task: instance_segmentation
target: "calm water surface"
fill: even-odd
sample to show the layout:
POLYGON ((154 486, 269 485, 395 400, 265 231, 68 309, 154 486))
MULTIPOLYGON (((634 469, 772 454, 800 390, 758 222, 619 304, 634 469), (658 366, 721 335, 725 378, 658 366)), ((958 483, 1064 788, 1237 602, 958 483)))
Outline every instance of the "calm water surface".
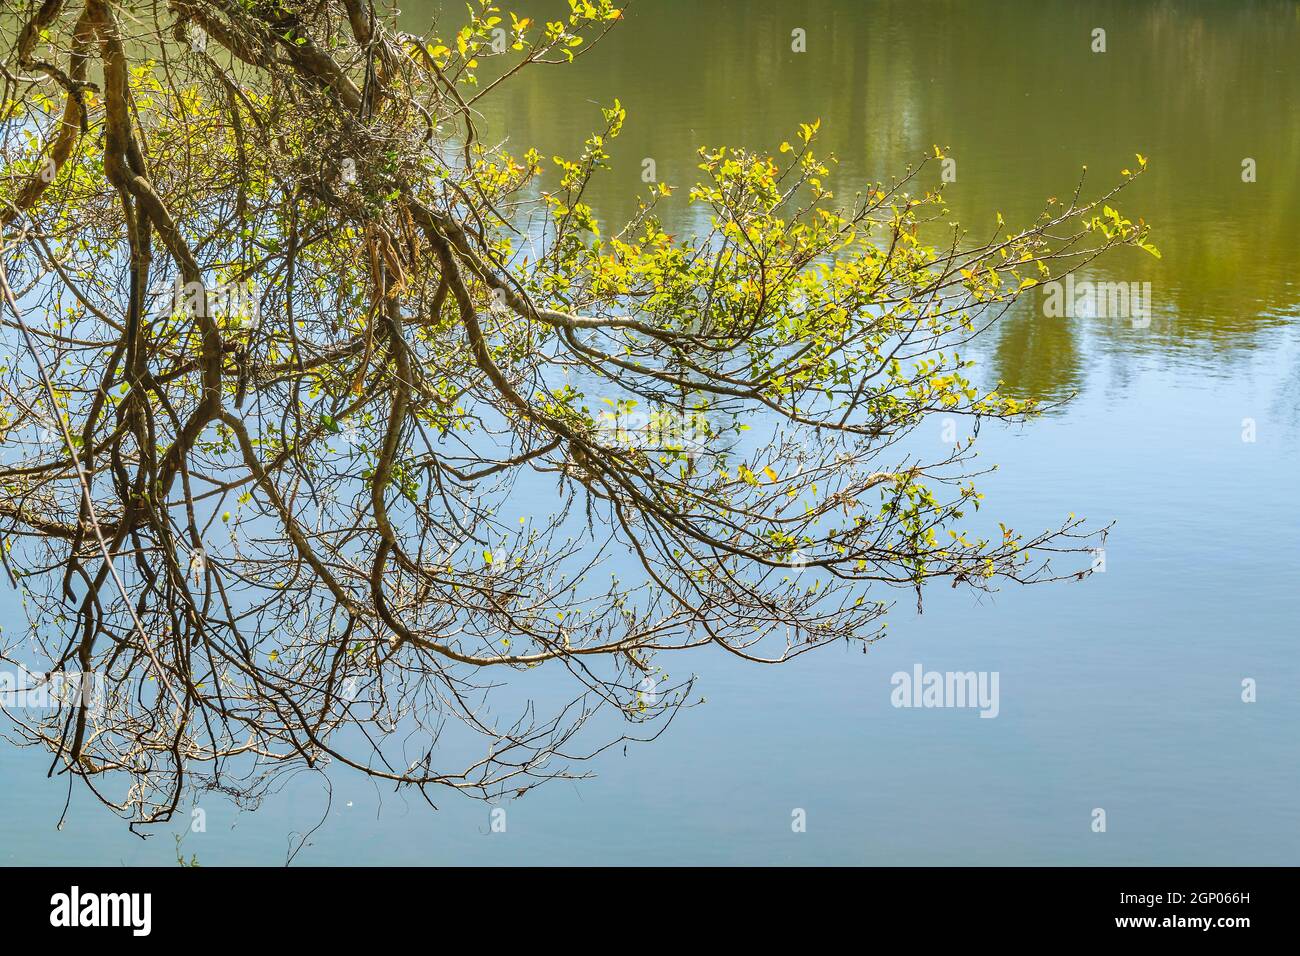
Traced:
MULTIPOLYGON (((446 794, 438 809, 340 773, 333 777, 332 803, 319 775, 302 773, 253 815, 206 798, 208 829, 183 844, 204 863, 283 863, 290 843, 325 819, 298 860, 309 863, 699 862, 1199 864, 1300 862, 1300 587, 1300 509, 1295 502, 1300 461, 1300 178, 1300 6, 1287 2, 1024 3, 637 0, 623 25, 571 68, 540 72, 486 110, 485 125, 516 147, 574 154, 614 95, 629 109, 629 121, 591 198, 607 223, 629 214, 645 156, 669 184, 693 182, 696 146, 727 144, 773 149, 802 122, 822 119, 822 147, 837 153, 836 190, 848 197, 864 180, 891 177, 935 143, 951 148, 959 174, 948 195, 954 216, 973 228, 1033 218, 1048 196, 1069 194, 1083 164, 1096 187, 1109 182, 1142 151, 1152 168, 1120 204, 1156 225, 1162 261, 1128 250, 1098 265, 1089 278, 1152 282, 1153 320, 1147 329, 1109 318, 1046 319, 1028 307, 989 334, 979 351, 984 378, 1042 398, 1076 397, 1063 411, 1023 429, 984 429, 982 454, 1003 469, 984 484, 989 510, 1019 527, 1053 524, 1069 511, 1117 523, 1107 548, 1107 572, 1079 585, 1004 591, 990 598, 935 591, 922 617, 900 603, 888 638, 864 654, 833 649, 766 670, 701 652, 690 664, 709 703, 684 713, 660 741, 601 759, 594 781, 554 784, 510 805, 508 833, 490 834, 486 806, 446 794), (972 710, 897 710, 889 705, 890 675, 920 662, 926 669, 1000 671, 1001 716, 981 721, 972 710), (1108 53, 1089 52, 1092 28, 1106 28, 1108 53), (1090 832, 1092 808, 1107 809, 1108 833, 1090 832), (1258 703, 1240 702, 1242 679, 1258 681, 1258 703), (790 31, 806 29, 808 53, 790 52, 790 31), (807 833, 790 832, 794 807, 807 810, 807 833), (1257 160, 1258 183, 1240 181, 1245 157, 1257 160), (1245 418, 1254 419, 1257 441, 1242 442, 1245 418)), ((56 832, 67 784, 46 780, 39 755, 0 748, 0 863, 169 863, 175 854, 169 833, 143 842, 75 790, 67 827, 56 832)), ((425 29, 437 5, 407 2, 409 27, 425 29)), ((682 203, 667 211, 673 228, 690 231, 695 213, 682 203)), ((5 627, 22 626, 16 599, 0 598, 5 627)))

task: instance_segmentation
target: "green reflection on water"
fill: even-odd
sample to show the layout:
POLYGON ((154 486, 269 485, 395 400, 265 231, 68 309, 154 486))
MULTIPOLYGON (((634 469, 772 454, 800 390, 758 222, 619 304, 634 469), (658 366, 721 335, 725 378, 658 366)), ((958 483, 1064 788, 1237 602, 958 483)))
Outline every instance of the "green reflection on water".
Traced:
MULTIPOLYGON (((1048 196, 1069 194, 1085 164, 1096 189, 1114 182, 1139 151, 1151 159, 1151 172, 1123 196, 1122 209, 1155 224, 1162 261, 1130 249, 1091 267, 1089 277, 1105 281, 1151 282, 1154 314, 1148 329, 1115 319, 1046 319, 1031 300, 988 338, 985 376, 1005 379, 1013 390, 1052 399, 1087 387, 1091 337, 1108 356, 1176 357, 1187 349, 1216 352, 1229 364, 1238 350, 1256 347, 1259 332, 1296 313, 1300 294, 1291 273, 1297 250, 1300 72, 1300 8, 1289 2, 1110 3, 803 0, 637 0, 621 25, 573 66, 534 69, 482 103, 485 138, 508 138, 513 150, 571 154, 599 121, 598 106, 619 97, 630 119, 611 151, 615 168, 595 181, 588 197, 604 221, 621 222, 634 208, 644 158, 654 158, 660 180, 683 187, 695 181, 696 147, 724 143, 772 150, 802 122, 822 118, 821 150, 833 150, 840 162, 833 185, 846 200, 867 180, 892 177, 937 142, 957 159, 957 180, 947 191, 954 219, 981 235, 999 210, 1012 225, 1034 218, 1048 196), (798 26, 807 32, 807 53, 792 53, 789 33, 798 26), (1258 182, 1242 183, 1240 164, 1248 156, 1258 164, 1258 182), (1107 53, 1090 52, 1093 28, 1107 30, 1107 53)), ((431 28, 440 3, 406 2, 402 19, 415 32, 431 28)), ((693 220, 682 189, 665 216, 673 228, 689 230, 693 220)), ((524 0, 515 9, 537 17, 558 17, 567 4, 524 0)), ((464 7, 448 3, 443 28, 460 23, 464 7)))

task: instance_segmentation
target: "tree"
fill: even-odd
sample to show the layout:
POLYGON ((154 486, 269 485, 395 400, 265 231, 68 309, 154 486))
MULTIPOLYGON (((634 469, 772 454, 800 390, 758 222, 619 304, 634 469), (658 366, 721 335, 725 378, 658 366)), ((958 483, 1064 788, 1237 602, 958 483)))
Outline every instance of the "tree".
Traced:
POLYGON ((977 535, 964 524, 980 506, 969 439, 908 445, 909 435, 936 414, 968 422, 1026 420, 1037 406, 973 384, 961 350, 1035 285, 1122 244, 1149 248, 1147 233, 1108 205, 1141 166, 1096 200, 1049 201, 1038 221, 1016 230, 999 221, 984 240, 945 226, 941 187, 924 187, 942 151, 838 204, 812 122, 772 153, 705 147, 689 202, 708 212, 709 228, 688 238, 666 235, 657 210, 672 189, 652 183, 635 217, 612 232, 583 200, 626 116, 615 98, 575 158, 514 155, 480 137, 477 110, 528 72, 581 57, 621 19, 609 0, 572 0, 568 19, 543 24, 478 3, 462 26, 418 37, 363 0, 46 0, 24 5, 4 71, 0 278, 8 343, 0 484, 4 564, 29 609, 32 647, 45 672, 93 672, 103 681, 97 706, 10 712, 18 732, 135 825, 167 820, 191 785, 254 802, 284 769, 335 762, 429 796, 442 786, 488 798, 580 772, 581 761, 618 740, 657 735, 695 692, 662 670, 671 653, 710 645, 750 661, 779 662, 833 642, 877 640, 894 588, 920 599, 930 581, 977 589, 1087 574, 1053 569, 1052 555, 1086 549, 1098 535, 1072 516, 1050 531, 977 535), (571 674, 573 693, 547 712, 533 703, 537 668, 571 674))

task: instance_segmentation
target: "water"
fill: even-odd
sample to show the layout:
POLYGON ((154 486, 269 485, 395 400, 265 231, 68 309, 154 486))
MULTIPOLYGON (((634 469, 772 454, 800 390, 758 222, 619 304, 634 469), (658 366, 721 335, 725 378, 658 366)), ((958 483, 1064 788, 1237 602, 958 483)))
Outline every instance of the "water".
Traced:
MULTIPOLYGON (((984 486, 988 510, 1021 528, 1054 523, 1070 510, 1114 526, 1104 572, 1080 584, 1003 591, 991 598, 935 590, 920 618, 903 601, 869 655, 832 648, 776 669, 749 666, 703 651, 689 662, 709 703, 684 713, 657 743, 608 754, 591 781, 551 784, 508 806, 508 832, 490 834, 487 806, 444 794, 437 810, 344 773, 334 773, 331 809, 319 774, 302 773, 253 815, 207 797, 207 833, 189 833, 183 847, 205 863, 283 863, 290 844, 324 820, 297 860, 308 863, 864 863, 1295 864, 1300 857, 1299 696, 1300 518, 1294 477, 1300 464, 1300 291, 1295 282, 1300 204, 1300 7, 1292 3, 836 2, 636 2, 621 26, 573 67, 539 71, 486 111, 486 127, 508 133, 514 147, 573 153, 614 95, 629 109, 629 122, 590 198, 607 223, 629 213, 645 156, 655 158, 661 180, 687 186, 699 144, 774 148, 803 121, 822 119, 822 145, 838 154, 837 191, 892 174, 938 142, 958 160, 952 213, 970 227, 1031 219, 1049 195, 1067 195, 1085 163, 1094 187, 1109 182, 1142 151, 1152 168, 1122 199, 1123 210, 1154 223, 1163 260, 1127 250, 1093 269, 1092 278, 1151 282, 1154 310, 1149 328, 1111 319, 1047 319, 1027 308, 994 331, 980 349, 982 379, 1045 398, 1076 397, 1063 410, 1025 428, 983 430, 982 459, 1003 466, 984 486), (894 709, 889 677, 919 662, 928 670, 999 671, 1001 715, 986 721, 970 710, 894 709), (789 52, 794 27, 807 30, 808 53, 789 52), (1089 51, 1094 27, 1107 30, 1107 53, 1089 51), (1258 703, 1240 701, 1244 678, 1258 681, 1258 703), (1258 182, 1242 183, 1242 159, 1257 160, 1258 182), (791 833, 793 809, 807 811, 807 833, 791 833), (1107 810, 1107 833, 1089 829, 1097 807, 1107 810), (1253 419, 1257 440, 1243 441, 1243 419, 1253 419)), ((176 854, 167 832, 143 843, 75 789, 66 829, 55 831, 67 785, 46 780, 39 756, 0 748, 0 860, 7 863, 170 863, 176 854)), ((408 2, 407 26, 423 29, 434 5, 408 2)), ((668 211, 672 227, 689 231, 693 213, 682 204, 668 211)), ((6 626, 18 626, 17 602, 4 596, 6 626)))

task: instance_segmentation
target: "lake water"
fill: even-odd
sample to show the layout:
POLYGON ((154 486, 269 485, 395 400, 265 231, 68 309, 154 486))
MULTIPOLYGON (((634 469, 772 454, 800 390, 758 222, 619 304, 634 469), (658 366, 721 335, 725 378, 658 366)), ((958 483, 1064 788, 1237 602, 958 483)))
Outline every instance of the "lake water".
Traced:
MULTIPOLYGON (((865 180, 891 176, 936 143, 950 148, 958 174, 948 193, 954 216, 973 228, 1034 218, 1047 196, 1068 194, 1084 164, 1095 187, 1111 181, 1142 152, 1151 171, 1123 196, 1122 209, 1155 224, 1161 261, 1127 249, 1089 272, 1093 280, 1151 282, 1151 323, 1088 317, 1049 319, 1026 307, 983 340, 981 379, 1044 398, 1076 397, 1062 410, 1025 428, 983 430, 981 452, 1002 469, 983 484, 989 511, 1019 528, 1053 524, 1069 510, 1114 527, 1103 573, 1077 584, 1006 591, 982 599, 941 588, 920 616, 900 601, 887 637, 865 653, 832 648, 776 669, 748 666, 704 651, 688 663, 709 703, 683 713, 659 741, 602 757, 594 780, 549 785, 508 806, 507 832, 490 833, 488 806, 447 794, 438 809, 338 771, 330 805, 320 775, 302 773, 252 815, 206 797, 207 832, 188 834, 183 846, 204 864, 284 862, 289 844, 320 823, 300 863, 448 863, 1277 864, 1300 862, 1300 484, 1300 177, 1300 6, 1289 2, 841 2, 637 0, 623 24, 573 67, 540 70, 487 110, 486 123, 516 147, 573 153, 615 95, 630 115, 591 201, 607 222, 628 214, 645 158, 654 158, 660 180, 690 184, 699 144, 774 148, 802 122, 822 119, 822 146, 840 157, 833 184, 846 197, 865 180), (1000 715, 987 721, 968 709, 897 709, 890 704, 891 674, 921 664, 926 670, 999 672, 1000 715), (806 30, 807 53, 791 52, 793 29, 806 30), (1106 30, 1106 53, 1091 52, 1093 29, 1106 30), (1107 832, 1092 832, 1093 809, 1106 810, 1107 832), (791 832, 794 809, 806 811, 806 833, 791 832), (1258 701, 1242 702, 1245 679, 1256 681, 1258 701), (1242 182, 1245 159, 1256 161, 1257 182, 1242 182)), ((0 747, 0 863, 172 863, 176 852, 166 831, 144 843, 75 788, 66 828, 55 830, 68 785, 44 778, 47 759, 0 747)), ((423 30, 434 6, 407 2, 407 26, 423 30)), ((681 203, 667 213, 673 228, 691 230, 693 211, 681 203)), ((16 599, 0 598, 6 629, 22 626, 16 599)))

